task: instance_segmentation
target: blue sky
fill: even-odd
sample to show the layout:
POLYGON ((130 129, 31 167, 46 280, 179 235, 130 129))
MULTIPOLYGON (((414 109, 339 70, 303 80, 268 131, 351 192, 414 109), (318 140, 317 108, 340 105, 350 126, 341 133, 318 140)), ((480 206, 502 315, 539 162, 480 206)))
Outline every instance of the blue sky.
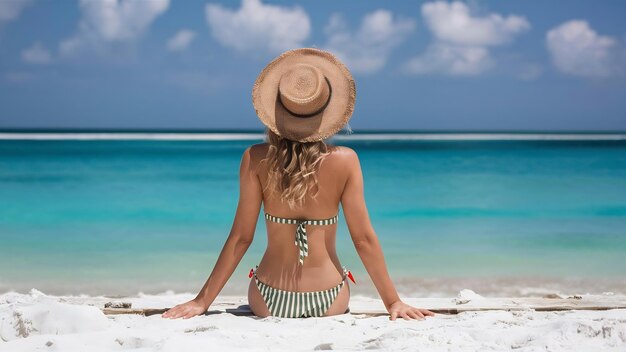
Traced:
POLYGON ((427 130, 626 130, 626 1, 519 0, 453 2, 447 1, 273 1, 117 0, 104 1, 0 0, 0 128, 95 128, 262 129, 251 104, 251 87, 261 69, 284 49, 309 46, 331 50, 344 61, 353 72, 357 86, 357 104, 350 125, 354 131, 372 129, 427 130))

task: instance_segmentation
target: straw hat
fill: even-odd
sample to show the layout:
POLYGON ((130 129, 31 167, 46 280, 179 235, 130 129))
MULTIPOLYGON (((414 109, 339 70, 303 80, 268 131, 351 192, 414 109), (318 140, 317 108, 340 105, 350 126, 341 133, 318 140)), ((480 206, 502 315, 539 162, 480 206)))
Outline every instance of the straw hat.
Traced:
POLYGON ((325 139, 335 134, 348 122, 354 109, 356 89, 352 76, 344 64, 329 52, 313 48, 301 48, 284 52, 265 67, 255 81, 252 94, 254 107, 261 122, 281 137, 300 142, 310 142, 325 139))

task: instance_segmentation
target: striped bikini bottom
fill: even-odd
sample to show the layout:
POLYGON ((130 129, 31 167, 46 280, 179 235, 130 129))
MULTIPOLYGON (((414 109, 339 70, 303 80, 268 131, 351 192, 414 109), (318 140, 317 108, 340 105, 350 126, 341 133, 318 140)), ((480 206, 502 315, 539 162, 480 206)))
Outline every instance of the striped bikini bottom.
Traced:
MULTIPOLYGON (((323 316, 334 301, 344 284, 349 271, 343 266, 343 277, 341 283, 327 290, 315 291, 288 291, 275 288, 259 280, 256 274, 257 265, 251 272, 254 277, 255 282, 272 316, 286 318, 319 317, 323 316)), ((350 312, 349 307, 344 314, 350 312)))

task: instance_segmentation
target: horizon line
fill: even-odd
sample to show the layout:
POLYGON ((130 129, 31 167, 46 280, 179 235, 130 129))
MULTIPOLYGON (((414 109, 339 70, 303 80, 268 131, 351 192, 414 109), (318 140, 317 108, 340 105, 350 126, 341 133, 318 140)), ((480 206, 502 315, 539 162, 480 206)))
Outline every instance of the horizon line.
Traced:
MULTIPOLYGON (((386 132, 337 134, 328 139, 333 140, 360 141, 626 141, 626 132, 493 132, 400 132, 394 133, 386 132)), ((20 132, 4 132, 0 130, 0 140, 4 140, 75 141, 134 141, 218 141, 265 140, 266 135, 262 132, 207 132, 129 132, 20 132)))
MULTIPOLYGON (((222 133, 245 134, 264 134, 266 129, 240 128, 46 128, 48 127, 24 128, 19 127, 13 128, 4 128, 0 127, 0 134, 27 133, 29 134, 34 133, 148 133, 171 134, 205 134, 222 133)), ((626 130, 586 129, 477 129, 385 129, 368 128, 364 129, 352 129, 352 133, 348 133, 341 129, 336 135, 371 134, 453 134, 457 133, 472 134, 626 134, 626 130)))

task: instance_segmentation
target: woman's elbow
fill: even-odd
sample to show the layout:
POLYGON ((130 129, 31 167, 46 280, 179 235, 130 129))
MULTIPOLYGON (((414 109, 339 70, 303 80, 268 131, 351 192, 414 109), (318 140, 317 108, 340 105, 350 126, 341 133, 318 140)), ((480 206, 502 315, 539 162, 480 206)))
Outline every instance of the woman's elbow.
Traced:
POLYGON ((372 248, 372 246, 376 244, 376 236, 372 234, 365 234, 367 235, 358 236, 354 236, 353 238, 353 242, 356 249, 358 251, 366 250, 372 248))
POLYGON ((243 232, 237 231, 231 231, 230 235, 229 236, 229 242, 244 245, 248 245, 252 244, 254 236, 254 232, 251 233, 247 231, 243 232))
POLYGON ((254 235, 241 235, 237 237, 237 242, 241 244, 246 245, 248 246, 252 244, 254 237, 254 235))

